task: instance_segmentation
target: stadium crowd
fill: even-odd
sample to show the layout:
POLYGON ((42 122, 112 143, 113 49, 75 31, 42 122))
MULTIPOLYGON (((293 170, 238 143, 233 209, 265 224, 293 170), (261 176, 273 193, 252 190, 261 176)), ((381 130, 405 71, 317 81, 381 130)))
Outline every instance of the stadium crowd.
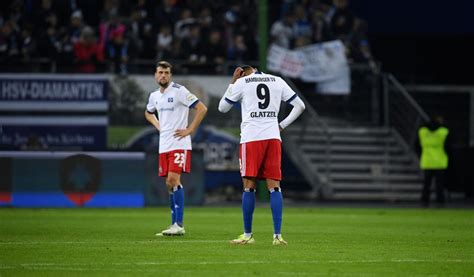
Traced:
MULTIPOLYGON (((54 62, 54 67, 48 71, 89 73, 98 72, 113 72, 125 75, 130 71, 130 67, 143 61, 171 60, 206 73, 222 73, 226 70, 224 64, 228 61, 235 63, 254 61, 258 60, 258 47, 257 4, 256 0, 230 1, 155 0, 7 0, 2 2, 0 20, 0 71, 27 71, 33 61, 54 62)), ((359 18, 349 9, 347 0, 282 0, 269 2, 270 41, 288 48, 300 47, 308 44, 338 39, 344 41, 350 61, 372 64, 373 60, 368 45, 367 34, 367 24, 359 18)))

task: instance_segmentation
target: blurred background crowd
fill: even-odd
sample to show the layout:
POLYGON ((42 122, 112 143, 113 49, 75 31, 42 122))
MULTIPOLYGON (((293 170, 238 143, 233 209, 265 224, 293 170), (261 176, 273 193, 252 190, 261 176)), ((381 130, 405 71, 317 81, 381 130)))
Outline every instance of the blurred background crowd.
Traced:
MULTIPOLYGON (((144 0, 8 0, 1 3, 0 26, 0 55, 1 71, 31 71, 31 63, 46 65, 36 71, 53 72, 111 72, 121 74, 140 71, 140 65, 151 65, 157 60, 169 60, 187 64, 187 73, 227 73, 225 63, 232 60, 233 64, 258 60, 258 49, 257 4, 255 0, 234 1, 144 0)), ((367 23, 349 9, 347 0, 280 0, 269 3, 269 40, 286 48, 295 48, 315 43, 338 39, 344 42, 349 61, 366 63, 375 68, 367 37, 367 23)))

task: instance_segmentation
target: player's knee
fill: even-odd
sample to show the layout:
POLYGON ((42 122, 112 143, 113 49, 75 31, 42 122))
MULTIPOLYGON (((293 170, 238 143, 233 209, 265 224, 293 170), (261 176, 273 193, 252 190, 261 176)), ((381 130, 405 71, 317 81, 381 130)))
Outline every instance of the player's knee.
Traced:
POLYGON ((243 180, 243 185, 244 189, 256 189, 257 185, 256 187, 256 179, 252 178, 248 178, 244 177, 243 180))
POLYGON ((275 188, 278 188, 279 191, 280 187, 280 182, 278 180, 268 179, 267 180, 267 189, 270 190, 275 190, 275 188))

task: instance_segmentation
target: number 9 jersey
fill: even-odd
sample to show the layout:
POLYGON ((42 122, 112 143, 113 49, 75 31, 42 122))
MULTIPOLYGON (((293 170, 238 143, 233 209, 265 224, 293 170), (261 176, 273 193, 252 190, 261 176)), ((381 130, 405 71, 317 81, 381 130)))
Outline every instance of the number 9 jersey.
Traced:
POLYGON ((242 118, 241 129, 241 139, 240 143, 272 139, 277 139, 281 141, 280 132, 280 127, 278 123, 278 115, 282 101, 289 103, 297 97, 297 95, 282 78, 272 75, 259 72, 255 72, 245 77, 239 78, 234 84, 229 86, 224 96, 225 101, 232 105, 238 102, 241 102, 241 114, 242 118))

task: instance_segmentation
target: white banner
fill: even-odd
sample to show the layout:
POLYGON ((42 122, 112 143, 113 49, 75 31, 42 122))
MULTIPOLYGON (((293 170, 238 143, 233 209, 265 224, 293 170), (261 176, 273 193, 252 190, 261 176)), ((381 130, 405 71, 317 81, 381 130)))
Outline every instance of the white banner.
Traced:
POLYGON ((273 44, 268 52, 267 63, 269 71, 277 72, 292 78, 299 78, 306 82, 317 82, 318 92, 328 94, 348 94, 350 91, 350 72, 345 54, 344 46, 341 41, 337 40, 328 42, 320 43, 298 48, 294 50, 289 50, 273 44))

